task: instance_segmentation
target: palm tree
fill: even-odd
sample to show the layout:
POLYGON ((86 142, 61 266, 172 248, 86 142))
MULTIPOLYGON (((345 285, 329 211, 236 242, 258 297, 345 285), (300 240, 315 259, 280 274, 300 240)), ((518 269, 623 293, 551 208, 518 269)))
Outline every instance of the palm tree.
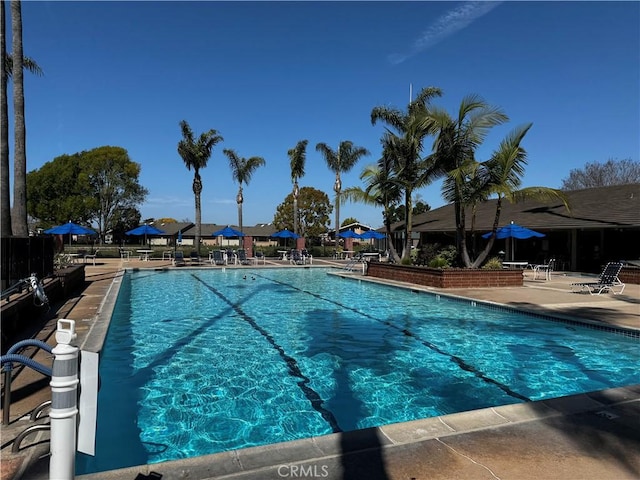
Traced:
POLYGON ((266 163, 264 158, 255 156, 249 158, 239 157, 233 149, 224 149, 223 152, 229 159, 233 179, 238 182, 239 188, 237 196, 239 227, 240 230, 243 234, 242 206, 243 202, 243 193, 242 184, 244 183, 248 185, 255 170, 266 163))
MULTIPOLYGON (((0 172, 0 189, 1 193, 0 202, 0 213, 1 223, 0 230, 3 236, 12 236, 12 231, 11 222, 9 168, 9 158, 8 101, 7 94, 8 80, 12 77, 13 65, 13 60, 11 55, 7 54, 6 49, 6 28, 5 3, 3 0, 0 4, 0 56, 3 60, 0 66, 1 73, 0 82, 1 93, 0 94, 0 172)), ((28 57, 23 57, 23 67, 32 73, 42 75, 43 71, 35 61, 28 57)))
POLYGON ((202 181, 199 173, 200 169, 205 168, 211 156, 213 148, 216 144, 223 140, 216 130, 212 129, 201 134, 196 141, 193 131, 187 122, 184 119, 180 124, 183 139, 179 141, 177 148, 178 153, 182 158, 188 170, 194 169, 193 191, 195 198, 195 218, 196 228, 194 248, 199 252, 201 232, 201 203, 202 181))
POLYGON ((408 104, 406 113, 396 108, 383 106, 375 107, 371 113, 371 121, 374 125, 379 121, 386 123, 391 129, 387 128, 383 140, 388 156, 392 159, 395 181, 400 183, 404 192, 405 200, 405 241, 402 254, 402 261, 409 261, 412 240, 413 192, 417 189, 430 183, 437 175, 438 171, 433 162, 428 158, 422 159, 423 143, 426 137, 436 133, 435 124, 431 116, 431 108, 429 104, 432 98, 441 95, 441 90, 435 87, 426 87, 421 90, 417 97, 408 104))
POLYGON ((521 181, 527 161, 526 151, 521 147, 521 142, 533 124, 528 124, 513 130, 501 143, 490 159, 481 165, 483 181, 481 180, 477 189, 473 194, 482 198, 487 198, 492 194, 497 196, 496 209, 492 231, 492 235, 483 251, 468 266, 475 269, 482 264, 488 255, 493 245, 500 218, 502 204, 504 199, 514 203, 528 199, 535 199, 541 201, 558 200, 562 201, 566 209, 570 210, 567 198, 561 190, 537 186, 520 189, 521 181))
POLYGON ((294 233, 298 235, 298 200, 299 192, 298 179, 304 176, 304 170, 306 158, 306 148, 309 141, 305 139, 298 142, 296 146, 287 152, 290 159, 291 175, 293 186, 293 207, 294 211, 293 224, 294 233))
MULTIPOLYGON (((356 187, 349 187, 343 191, 343 198, 355 202, 359 202, 370 205, 383 207, 383 221, 385 228, 387 239, 391 239, 391 208, 401 203, 402 199, 402 187, 393 176, 392 165, 393 161, 383 141, 383 151, 382 156, 376 164, 366 166, 361 173, 360 178, 366 186, 366 188, 356 187)), ((396 263, 400 260, 393 243, 389 240, 388 247, 391 255, 396 263)))
POLYGON ((340 199, 342 187, 341 178, 341 173, 348 173, 363 156, 369 155, 367 148, 354 146, 351 141, 341 141, 337 151, 332 150, 326 143, 321 142, 316 145, 316 150, 322 154, 328 166, 335 174, 334 190, 336 194, 335 201, 335 238, 337 246, 340 223, 339 224, 340 212, 340 199))
POLYGON ((12 32, 13 87, 14 117, 14 190, 13 209, 11 217, 13 234, 22 237, 28 237, 26 190, 26 126, 25 121, 23 66, 24 62, 23 53, 21 5, 20 0, 12 0, 10 4, 11 8, 12 32))

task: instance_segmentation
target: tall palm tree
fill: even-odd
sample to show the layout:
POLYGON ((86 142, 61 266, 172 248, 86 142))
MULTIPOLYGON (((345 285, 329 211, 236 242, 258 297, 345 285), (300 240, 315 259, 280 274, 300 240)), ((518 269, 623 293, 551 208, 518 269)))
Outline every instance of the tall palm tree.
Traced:
POLYGON ((413 192, 417 189, 430 183, 437 176, 438 172, 430 158, 422 158, 423 144, 426 137, 437 132, 431 113, 430 100, 442 94, 441 89, 434 87, 426 87, 421 90, 415 100, 411 100, 405 112, 393 107, 381 106, 375 107, 371 113, 371 122, 375 125, 379 120, 390 126, 385 131, 383 142, 386 146, 387 153, 393 161, 393 168, 396 181, 401 183, 405 198, 405 240, 402 253, 402 260, 407 262, 410 256, 412 238, 413 192))
POLYGON ((363 156, 369 155, 369 151, 363 147, 354 146, 351 141, 341 141, 336 152, 325 143, 321 142, 316 145, 316 150, 322 154, 328 166, 335 174, 335 180, 333 189, 336 194, 335 201, 335 234, 336 246, 338 241, 340 212, 340 199, 342 188, 341 173, 348 173, 363 156))
POLYGON ((294 233, 298 235, 298 200, 299 192, 298 179, 305 175, 306 148, 309 141, 305 139, 298 142, 296 146, 287 152, 290 159, 291 177, 293 185, 293 201, 294 217, 293 219, 294 233))
POLYGON ((14 187, 13 209, 11 217, 13 234, 22 237, 28 237, 26 189, 26 127, 25 120, 23 66, 24 61, 23 54, 21 5, 20 0, 12 0, 10 4, 11 8, 12 32, 13 87, 14 119, 14 187))
MULTIPOLYGON (((360 178, 364 183, 366 187, 364 189, 360 187, 352 187, 346 188, 343 192, 343 198, 354 202, 358 202, 383 208, 383 221, 385 228, 387 239, 391 239, 391 209, 402 202, 402 188, 400 183, 396 181, 393 175, 392 166, 393 160, 389 154, 388 149, 383 144, 383 152, 381 157, 376 164, 366 166, 361 173, 360 178)), ((388 246, 391 257, 397 262, 400 260, 394 246, 393 242, 389 241, 388 246)))
MULTIPOLYGON (((0 231, 3 236, 12 236, 11 222, 9 168, 8 117, 8 97, 7 93, 8 79, 8 74, 5 61, 1 61, 0 68, 1 73, 0 80, 0 177, 0 231)), ((0 55, 2 59, 6 58, 6 27, 5 4, 5 0, 0 0, 0 55)))
POLYGON ((192 130, 187 122, 184 119, 180 124, 183 139, 178 142, 177 151, 182 158, 188 170, 194 169, 193 191, 195 198, 195 217, 196 229, 194 246, 198 252, 200 247, 201 227, 201 203, 202 181, 199 173, 200 169, 205 168, 211 156, 213 148, 216 144, 223 140, 216 130, 212 129, 203 133, 196 139, 192 130))
POLYGON ((570 212, 570 206, 566 196, 561 190, 537 186, 524 188, 520 188, 527 161, 527 153, 521 146, 521 142, 532 125, 530 123, 512 130, 501 142, 498 149, 494 152, 489 160, 481 164, 481 181, 477 183, 477 190, 473 192, 472 196, 476 195, 482 198, 487 198, 491 195, 497 196, 496 209, 492 230, 493 234, 482 252, 470 264, 470 268, 476 268, 482 264, 491 250, 499 223, 502 205, 504 200, 514 203, 528 199, 533 199, 541 201, 558 200, 562 201, 566 209, 570 212))
POLYGON ((231 149, 224 149, 223 152, 229 159, 233 179, 238 182, 239 186, 237 197, 239 228, 243 234, 242 203, 243 205, 243 191, 242 184, 244 183, 248 185, 253 174, 258 167, 266 165, 264 158, 255 156, 249 158, 239 157, 235 151, 231 149))
MULTIPOLYGON (((7 93, 8 81, 12 76, 13 64, 12 56, 6 53, 6 28, 5 3, 3 0, 0 4, 0 56, 3 60, 0 66, 1 73, 0 82, 0 157, 0 215, 1 221, 0 230, 3 236, 12 236, 11 220, 9 169, 9 156, 8 101, 8 97, 7 93)), ((30 72, 38 75, 42 75, 43 71, 35 61, 28 57, 23 57, 23 67, 30 72)))
POLYGON ((434 108, 431 113, 438 130, 433 153, 430 158, 435 166, 445 178, 443 185, 443 197, 454 204, 456 228, 456 248, 461 261, 467 267, 471 265, 466 239, 466 214, 465 207, 475 201, 482 190, 477 186, 473 190, 479 164, 475 158, 475 152, 485 139, 490 129, 507 121, 508 118, 501 109, 490 105, 477 95, 468 95, 462 100, 456 117, 452 117, 444 109, 434 108))

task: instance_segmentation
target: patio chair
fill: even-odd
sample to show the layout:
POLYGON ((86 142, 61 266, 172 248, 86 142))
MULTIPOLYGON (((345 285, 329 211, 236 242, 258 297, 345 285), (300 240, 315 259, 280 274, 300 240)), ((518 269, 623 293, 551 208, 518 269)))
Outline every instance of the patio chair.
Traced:
POLYGON ((301 250, 294 250, 291 250, 289 257, 291 265, 302 265, 306 262, 305 261, 300 251, 301 250))
POLYGON ((601 274, 597 282, 592 282, 572 283, 571 286, 573 291, 587 291, 592 295, 610 291, 615 295, 622 294, 626 285, 620 281, 618 277, 623 265, 619 262, 609 262, 605 267, 601 274), (614 290, 617 286, 621 289, 617 292, 614 290), (579 286, 579 290, 574 290, 579 286))
POLYGON ((266 258, 263 252, 261 251, 257 251, 256 250, 254 259, 257 266, 261 261, 263 265, 266 264, 266 258))
POLYGON ((200 262, 200 257, 197 251, 191 251, 190 256, 190 263, 193 264, 199 264, 200 262))
POLYGON ((551 259, 547 261, 539 264, 531 264, 529 265, 532 269, 534 273, 533 279, 536 280, 539 274, 544 273, 545 280, 550 280, 551 276, 551 272, 553 271, 555 264, 555 259, 551 259))
POLYGON ((130 256, 131 252, 120 247, 118 249, 120 254, 120 258, 125 261, 130 261, 130 256))
POLYGON ((87 263, 87 260, 89 259, 93 260, 92 261, 94 267, 96 263, 95 263, 97 255, 100 249, 96 249, 93 253, 90 254, 86 253, 84 255, 84 263, 87 263))
POLYGON ((246 250, 244 249, 239 249, 237 252, 237 258, 238 262, 242 265, 249 265, 251 264, 251 260, 247 257, 246 250))
POLYGON ((223 252, 219 250, 214 250, 210 252, 210 261, 212 265, 225 265, 226 263, 224 259, 223 252))
POLYGON ((185 266, 186 264, 184 257, 184 255, 182 251, 176 251, 175 256, 172 261, 173 265, 177 267, 180 266, 185 266))

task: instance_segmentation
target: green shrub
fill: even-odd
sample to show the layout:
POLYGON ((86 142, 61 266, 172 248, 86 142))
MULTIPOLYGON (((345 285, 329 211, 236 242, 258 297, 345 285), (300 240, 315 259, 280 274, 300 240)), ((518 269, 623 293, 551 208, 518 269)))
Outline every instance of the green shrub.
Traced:
POLYGON ((438 255, 431 260, 428 265, 431 268, 447 268, 451 265, 450 264, 447 260, 447 259, 442 256, 438 255))
POLYGON ((489 259, 486 262, 482 267, 484 269, 498 270, 503 268, 501 267, 503 267, 501 259, 498 257, 493 257, 489 259))

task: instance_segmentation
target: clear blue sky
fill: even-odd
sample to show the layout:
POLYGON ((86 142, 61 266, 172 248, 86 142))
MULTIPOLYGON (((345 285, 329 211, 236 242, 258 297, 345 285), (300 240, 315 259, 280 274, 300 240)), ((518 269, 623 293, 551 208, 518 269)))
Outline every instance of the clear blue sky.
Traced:
MULTIPOLYGON (((143 217, 194 219, 193 176, 177 153, 181 120, 186 119, 197 134, 214 127, 224 138, 202 173, 204 188, 202 195, 203 223, 237 224, 236 191, 223 148, 234 148, 241 157, 264 156, 267 166, 257 170, 244 193, 244 225, 271 222, 276 208, 292 189, 287 151, 303 138, 309 140, 305 175, 300 183, 332 194, 333 176, 314 146, 321 141, 335 148, 341 140, 350 140, 372 152, 342 179, 345 187, 358 185, 362 167, 379 159, 382 125, 371 126, 370 111, 378 104, 406 108, 411 84, 414 93, 424 86, 440 86, 445 95, 434 102, 453 113, 464 95, 475 93, 505 110, 512 120, 488 137, 478 156, 484 160, 513 127, 532 121, 533 126, 523 143, 530 157, 524 184, 558 187, 572 169, 611 158, 639 160, 640 144, 640 2, 277 2, 47 2, 23 1, 24 53, 37 61, 46 74, 42 77, 25 75, 28 171, 35 169, 56 157, 106 145, 122 146, 142 167, 141 182, 150 192, 141 210, 143 217)), ((349 203, 341 207, 341 219, 351 216, 374 227, 382 226, 381 210, 349 203)), ((443 205, 439 182, 418 192, 433 208, 443 205)))

